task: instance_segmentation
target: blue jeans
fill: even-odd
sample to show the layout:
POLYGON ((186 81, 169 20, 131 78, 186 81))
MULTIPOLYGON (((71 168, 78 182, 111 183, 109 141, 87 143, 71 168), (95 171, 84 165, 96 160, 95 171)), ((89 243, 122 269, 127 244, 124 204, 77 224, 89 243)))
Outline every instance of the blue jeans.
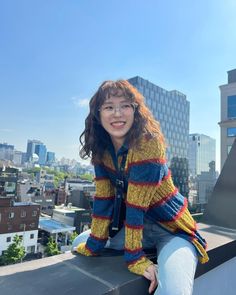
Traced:
MULTIPOLYGON (((197 264, 197 260, 196 249, 191 243, 184 239, 168 232, 158 225, 147 219, 144 220, 143 241, 143 249, 153 248, 157 248, 158 280, 158 286, 154 294, 155 295, 191 295, 193 289, 194 277, 197 264)), ((117 235, 107 241, 106 248, 110 248, 118 250, 124 249, 125 231, 123 227, 117 235)), ((74 248, 82 242, 86 242, 87 239, 90 233, 90 229, 80 234, 73 242, 72 247, 74 248)))

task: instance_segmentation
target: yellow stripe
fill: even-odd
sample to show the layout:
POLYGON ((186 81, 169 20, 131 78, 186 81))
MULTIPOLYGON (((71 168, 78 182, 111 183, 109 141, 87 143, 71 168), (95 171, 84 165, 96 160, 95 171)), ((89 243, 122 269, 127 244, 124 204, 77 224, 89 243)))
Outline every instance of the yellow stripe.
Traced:
POLYGON ((198 241, 199 240, 195 239, 193 241, 194 246, 195 245, 199 252, 201 256, 198 257, 198 258, 200 262, 201 263, 203 264, 209 261, 209 257, 206 251, 198 241))
POLYGON ((193 229, 194 231, 195 222, 191 215, 187 209, 185 209, 184 213, 183 211, 179 218, 173 221, 166 222, 162 223, 167 229, 172 231, 173 232, 177 232, 178 230, 182 230, 189 234, 193 233, 192 232, 193 229))
POLYGON ((99 238, 103 239, 107 238, 109 233, 108 228, 109 228, 110 220, 95 218, 94 216, 92 220, 91 232, 93 235, 99 238))
POLYGON ((114 196, 115 192, 114 191, 113 185, 112 187, 110 180, 106 179, 102 179, 100 180, 96 180, 95 185, 96 183, 96 197, 107 197, 114 196))
POLYGON ((163 180, 158 188, 156 189, 155 198, 158 201, 171 194, 174 193, 174 192, 176 188, 172 181, 171 177, 168 178, 163 180))
POLYGON ((132 272, 139 275, 143 275, 145 271, 149 266, 153 264, 150 260, 145 257, 143 257, 140 259, 135 263, 128 266, 128 269, 132 272))
POLYGON ((132 153, 132 157, 129 157, 129 162, 135 162, 142 161, 146 159, 165 159, 165 147, 157 138, 153 138, 148 140, 144 138, 142 138, 140 146, 136 148, 131 148, 129 154, 131 155, 132 153))
POLYGON ((129 183, 127 195, 127 202, 133 205, 148 208, 149 205, 153 195, 154 187, 149 185, 144 185, 140 186, 130 183, 129 183))
POLYGON ((131 229, 127 227, 125 227, 125 238, 126 236, 125 243, 125 247, 131 250, 134 250, 139 248, 142 247, 142 243, 143 231, 142 229, 131 229))

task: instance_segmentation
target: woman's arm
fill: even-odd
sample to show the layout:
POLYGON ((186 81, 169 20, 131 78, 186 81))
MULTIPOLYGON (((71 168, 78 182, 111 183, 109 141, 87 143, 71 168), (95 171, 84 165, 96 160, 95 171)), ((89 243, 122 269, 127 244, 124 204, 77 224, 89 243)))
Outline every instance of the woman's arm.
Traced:
POLYGON ((88 256, 97 255, 104 247, 108 238, 108 233, 109 235, 108 229, 111 221, 114 203, 115 194, 114 193, 114 189, 111 183, 107 173, 106 168, 102 165, 95 165, 95 174, 96 194, 94 198, 93 206, 93 210, 91 230, 91 234, 86 243, 78 246, 77 251, 82 254, 88 256))

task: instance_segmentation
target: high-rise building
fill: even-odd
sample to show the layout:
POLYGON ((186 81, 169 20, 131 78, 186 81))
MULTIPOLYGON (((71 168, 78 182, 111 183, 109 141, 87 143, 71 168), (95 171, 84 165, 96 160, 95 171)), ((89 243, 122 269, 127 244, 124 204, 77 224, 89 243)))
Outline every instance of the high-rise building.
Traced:
POLYGON ((8 160, 12 161, 13 159, 14 150, 14 146, 12 145, 10 145, 6 143, 1 144, 0 142, 0 160, 8 160))
POLYGON ((42 143, 38 144, 36 144, 35 147, 35 152, 38 156, 39 157, 38 162, 39 165, 45 165, 46 163, 47 154, 47 150, 46 146, 42 143))
POLYGON ((173 157, 187 158, 188 152, 189 121, 189 114, 190 104, 187 100, 185 95, 176 90, 168 91, 138 76, 127 80, 140 91, 143 95, 146 103, 149 108, 152 112, 155 118, 160 122, 162 131, 163 132, 168 144, 167 153, 167 157, 169 164, 173 157))
POLYGON ((209 170, 209 163, 216 160, 216 140, 206 135, 202 134, 195 133, 189 135, 189 149, 188 153, 189 163, 189 174, 194 177, 201 174, 201 172, 208 172, 209 170))
POLYGON ((220 86, 221 96, 221 120, 219 123, 221 131, 221 169, 222 169, 233 143, 236 137, 236 69, 228 71, 228 84, 222 85, 220 86))
POLYGON ((14 150, 13 159, 14 164, 18 166, 20 166, 23 162, 23 157, 24 153, 23 152, 14 150))
POLYGON ((173 167, 172 175, 176 186, 177 186, 182 194, 186 196, 188 195, 188 159, 187 161, 188 153, 189 120, 190 104, 185 95, 176 90, 168 91, 138 76, 128 79, 128 80, 133 86, 137 88, 144 97, 147 105, 152 112, 155 118, 160 122, 161 128, 167 142, 167 156, 168 164, 173 167), (179 166, 183 170, 183 176, 173 175, 179 166))
POLYGON ((35 153, 35 149, 36 145, 44 144, 41 141, 37 140, 28 140, 27 145, 26 158, 27 162, 31 162, 33 158, 33 154, 35 153))
POLYGON ((46 159, 47 165, 50 165, 54 163, 55 161, 55 153, 53 152, 48 151, 47 154, 47 158, 46 159))

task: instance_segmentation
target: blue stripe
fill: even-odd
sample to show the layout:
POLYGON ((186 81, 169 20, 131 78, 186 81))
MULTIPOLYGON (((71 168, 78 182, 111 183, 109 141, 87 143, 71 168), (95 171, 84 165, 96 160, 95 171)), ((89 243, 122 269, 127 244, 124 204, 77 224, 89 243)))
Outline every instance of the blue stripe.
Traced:
POLYGON ((139 259, 143 256, 144 256, 144 252, 140 250, 141 251, 137 251, 139 252, 133 254, 132 252, 132 254, 127 252, 126 250, 124 256, 124 257, 126 261, 127 262, 129 263, 135 261, 139 259))
POLYGON ((171 197, 168 201, 159 206, 148 210, 147 213, 151 218, 153 221, 153 219, 159 222, 166 221, 172 221, 175 216, 179 214, 184 205, 184 200, 185 198, 178 192, 175 196, 171 197))
POLYGON ((98 200, 96 198, 93 204, 93 213, 96 215, 108 217, 111 217, 113 209, 114 204, 114 200, 98 200))
POLYGON ((106 243, 106 240, 102 241, 97 240, 92 237, 89 237, 87 240, 86 244, 89 249, 94 253, 97 253, 103 249, 106 243))
POLYGON ((94 166, 95 176, 98 178, 103 177, 108 178, 109 176, 106 169, 105 169, 104 165, 96 165, 94 166))
POLYGON ((147 182, 151 183, 155 182, 159 182, 162 178, 164 174, 163 165, 158 163, 141 163, 143 164, 131 166, 130 171, 130 176, 129 180, 131 181, 138 182, 147 182))
POLYGON ((143 215, 144 217, 143 211, 136 208, 130 207, 127 204, 126 209, 126 217, 127 215, 126 222, 129 226, 130 225, 138 226, 143 225, 143 215))

